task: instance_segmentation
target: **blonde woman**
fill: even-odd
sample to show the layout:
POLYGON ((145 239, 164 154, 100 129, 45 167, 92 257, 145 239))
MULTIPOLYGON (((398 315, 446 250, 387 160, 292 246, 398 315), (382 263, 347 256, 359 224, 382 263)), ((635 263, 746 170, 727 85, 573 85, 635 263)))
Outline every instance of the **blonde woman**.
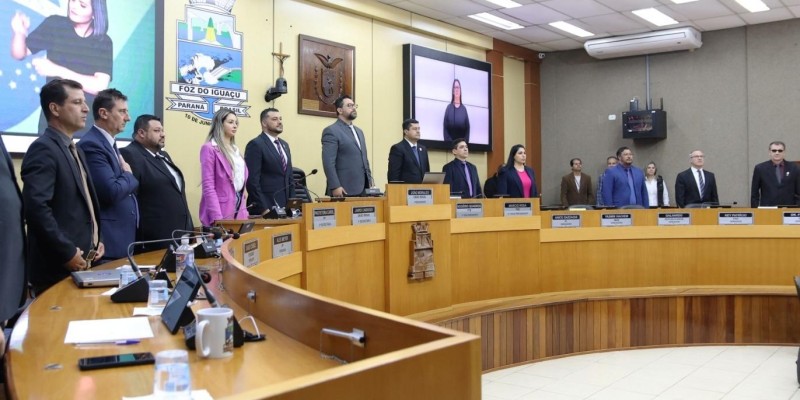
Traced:
POLYGON ((238 119, 235 113, 226 109, 222 109, 215 113, 206 142, 201 148, 200 156, 202 187, 202 194, 200 204, 200 219, 203 226, 211 226, 216 220, 231 219, 247 219, 245 184, 248 173, 244 160, 235 143, 235 138, 238 128, 238 119))

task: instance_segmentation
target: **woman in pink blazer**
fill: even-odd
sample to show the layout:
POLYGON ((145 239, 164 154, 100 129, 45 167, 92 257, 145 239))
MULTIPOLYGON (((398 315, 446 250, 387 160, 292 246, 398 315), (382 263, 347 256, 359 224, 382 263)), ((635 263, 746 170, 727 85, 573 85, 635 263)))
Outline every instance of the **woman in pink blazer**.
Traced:
POLYGON ((233 111, 221 109, 214 116, 207 141, 201 148, 200 155, 202 191, 199 216, 203 226, 212 226, 216 220, 231 219, 245 220, 249 217, 246 207, 245 183, 247 179, 248 173, 244 160, 235 143, 235 137, 238 127, 238 119, 233 111))

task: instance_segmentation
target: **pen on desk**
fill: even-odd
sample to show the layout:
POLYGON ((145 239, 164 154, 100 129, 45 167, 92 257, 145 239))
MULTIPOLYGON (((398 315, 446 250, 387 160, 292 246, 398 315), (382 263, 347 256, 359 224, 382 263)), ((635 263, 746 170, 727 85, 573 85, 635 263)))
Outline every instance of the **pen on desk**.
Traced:
POLYGON ((82 346, 105 345, 128 345, 139 344, 141 340, 119 340, 115 341, 105 341, 93 342, 77 343, 76 346, 82 346))

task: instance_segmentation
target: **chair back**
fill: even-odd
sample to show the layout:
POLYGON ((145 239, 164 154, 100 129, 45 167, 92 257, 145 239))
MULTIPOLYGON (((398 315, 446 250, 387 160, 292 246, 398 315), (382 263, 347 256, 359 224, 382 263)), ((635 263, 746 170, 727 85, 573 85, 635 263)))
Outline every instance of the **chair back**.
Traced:
POLYGON ((637 204, 628 204, 630 205, 625 205, 617 208, 621 209, 644 209, 645 207, 641 205, 637 204))
POLYGON ((293 166, 292 171, 292 178, 295 183, 295 192, 296 198, 301 200, 305 203, 311 203, 312 201, 311 197, 306 186, 306 181, 305 172, 301 169, 293 166))

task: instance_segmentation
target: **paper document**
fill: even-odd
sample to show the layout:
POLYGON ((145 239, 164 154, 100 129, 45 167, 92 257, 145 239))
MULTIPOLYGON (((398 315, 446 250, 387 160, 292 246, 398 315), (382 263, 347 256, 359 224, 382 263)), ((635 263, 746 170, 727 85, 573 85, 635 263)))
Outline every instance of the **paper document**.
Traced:
POLYGON ((71 344, 109 342, 113 341, 141 339, 154 337, 154 335, 147 317, 134 317, 132 318, 125 318, 92 320, 70 321, 65 338, 65 343, 71 344))

